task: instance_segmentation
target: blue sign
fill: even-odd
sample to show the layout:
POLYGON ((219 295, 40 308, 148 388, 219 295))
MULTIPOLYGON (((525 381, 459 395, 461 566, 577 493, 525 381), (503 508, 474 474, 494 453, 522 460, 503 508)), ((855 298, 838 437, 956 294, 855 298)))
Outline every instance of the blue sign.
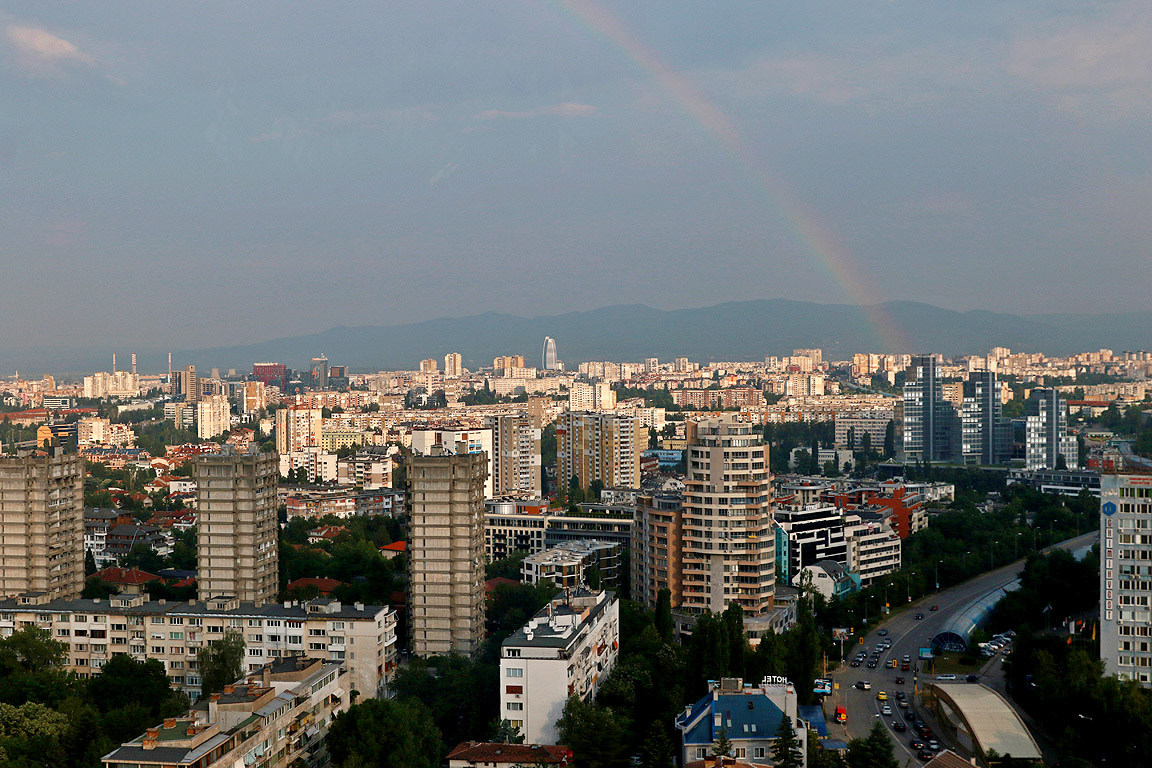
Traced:
POLYGON ((1109 516, 1114 515, 1117 511, 1117 505, 1113 502, 1109 501, 1105 502, 1101 505, 1101 511, 1104 515, 1109 516))

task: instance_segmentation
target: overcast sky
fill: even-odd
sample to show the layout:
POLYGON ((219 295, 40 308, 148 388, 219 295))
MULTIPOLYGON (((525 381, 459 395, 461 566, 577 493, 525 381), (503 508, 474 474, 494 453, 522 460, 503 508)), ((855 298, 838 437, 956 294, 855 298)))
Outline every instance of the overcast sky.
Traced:
POLYGON ((539 315, 636 301, 669 309, 768 296, 840 302, 910 298, 956 309, 1094 312, 1152 308, 1152 3, 1096 0, 818 1, 450 2, 52 2, 0 2, 0 349, 61 342, 197 346, 239 343, 345 325, 386 324, 489 311, 539 315))

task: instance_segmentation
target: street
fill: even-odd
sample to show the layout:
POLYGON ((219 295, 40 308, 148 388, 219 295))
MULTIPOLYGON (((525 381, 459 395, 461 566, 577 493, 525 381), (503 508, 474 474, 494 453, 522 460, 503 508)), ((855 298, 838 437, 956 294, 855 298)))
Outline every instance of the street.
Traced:
MULTIPOLYGON (((898 606, 893 595, 893 615, 875 628, 859 643, 854 636, 852 649, 845 645, 846 662, 830 676, 839 685, 825 705, 830 736, 847 740, 867 735, 885 703, 891 706, 894 714, 882 717, 896 746, 896 757, 901 764, 918 759, 908 743, 914 737, 913 728, 900 734, 892 731, 892 721, 904 719, 893 694, 902 689, 911 702, 914 698, 914 677, 932 679, 930 666, 921 673, 917 649, 930 646, 932 637, 975 600, 1013 581, 1023 566, 1024 560, 1018 561, 951 588, 932 594, 905 606, 898 606), (885 638, 878 633, 885 628, 892 645, 881 657, 877 669, 849 666, 847 662, 861 649, 869 653, 885 638), (883 665, 894 658, 899 662, 905 654, 911 658, 911 670, 904 672, 883 665), (846 706, 848 723, 835 723, 832 715, 836 706, 846 706), (859 690, 854 685, 860 681, 870 681, 872 690, 859 690), (888 693, 888 701, 878 701, 877 694, 880 690, 888 693), (894 683, 897 676, 905 677, 904 685, 894 683), (919 612, 925 617, 919 621, 913 617, 919 612), (930 610, 933 605, 939 606, 937 611, 930 610)), ((1054 548, 1075 550, 1095 541, 1098 534, 1094 532, 1057 544, 1054 548)))

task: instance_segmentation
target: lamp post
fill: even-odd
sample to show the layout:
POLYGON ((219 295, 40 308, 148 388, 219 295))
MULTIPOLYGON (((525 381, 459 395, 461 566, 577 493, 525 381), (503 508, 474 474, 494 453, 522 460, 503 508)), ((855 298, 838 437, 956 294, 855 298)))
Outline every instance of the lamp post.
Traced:
POLYGON ((938 560, 935 564, 935 588, 937 591, 940 589, 939 574, 938 568, 939 564, 943 562, 942 560, 938 560))
POLYGON ((910 577, 916 573, 914 572, 908 572, 905 576, 906 586, 906 590, 907 602, 911 603, 910 590, 910 577))
POLYGON ((1021 536, 1021 532, 1017 532, 1014 539, 1014 560, 1018 559, 1018 555, 1019 537, 1021 536))

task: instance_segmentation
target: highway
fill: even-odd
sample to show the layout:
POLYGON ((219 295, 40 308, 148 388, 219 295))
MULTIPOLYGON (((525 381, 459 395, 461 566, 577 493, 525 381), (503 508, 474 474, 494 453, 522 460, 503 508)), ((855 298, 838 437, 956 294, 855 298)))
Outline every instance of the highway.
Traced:
MULTIPOLYGON (((900 734, 892 730, 892 721, 904 719, 893 694, 902 689, 911 701, 913 697, 913 676, 919 673, 918 648, 929 646, 931 638, 945 627, 954 616, 965 609, 975 600, 1013 581, 1025 564, 1022 559, 902 607, 893 601, 893 614, 869 633, 861 644, 853 637, 851 650, 845 644, 845 654, 849 661, 861 649, 869 653, 885 638, 878 633, 885 629, 892 644, 889 650, 882 654, 878 668, 852 667, 846 662, 830 676, 839 686, 828 699, 825 708, 830 736, 847 740, 868 735, 884 704, 891 705, 894 714, 883 717, 889 735, 896 745, 896 758, 903 766, 910 758, 914 766, 918 759, 908 744, 914 736, 912 727, 900 734), (911 669, 907 672, 883 666, 885 662, 894 658, 899 662, 906 653, 911 659, 911 669), (847 724, 834 723, 835 706, 847 706, 847 724), (854 688, 858 681, 869 681, 873 688, 867 691, 854 688), (877 701, 877 691, 885 691, 889 697, 888 702, 877 701), (896 686, 896 676, 904 676, 906 683, 896 686), (919 621, 913 617, 919 612, 925 617, 919 621), (930 610, 933 605, 939 605, 938 611, 930 610)), ((1099 537, 1096 531, 1065 541, 1051 548, 1075 550, 1092 543, 1099 537)), ((920 677, 921 681, 931 676, 930 666, 920 677)), ((938 733, 934 736, 948 747, 938 733)))

